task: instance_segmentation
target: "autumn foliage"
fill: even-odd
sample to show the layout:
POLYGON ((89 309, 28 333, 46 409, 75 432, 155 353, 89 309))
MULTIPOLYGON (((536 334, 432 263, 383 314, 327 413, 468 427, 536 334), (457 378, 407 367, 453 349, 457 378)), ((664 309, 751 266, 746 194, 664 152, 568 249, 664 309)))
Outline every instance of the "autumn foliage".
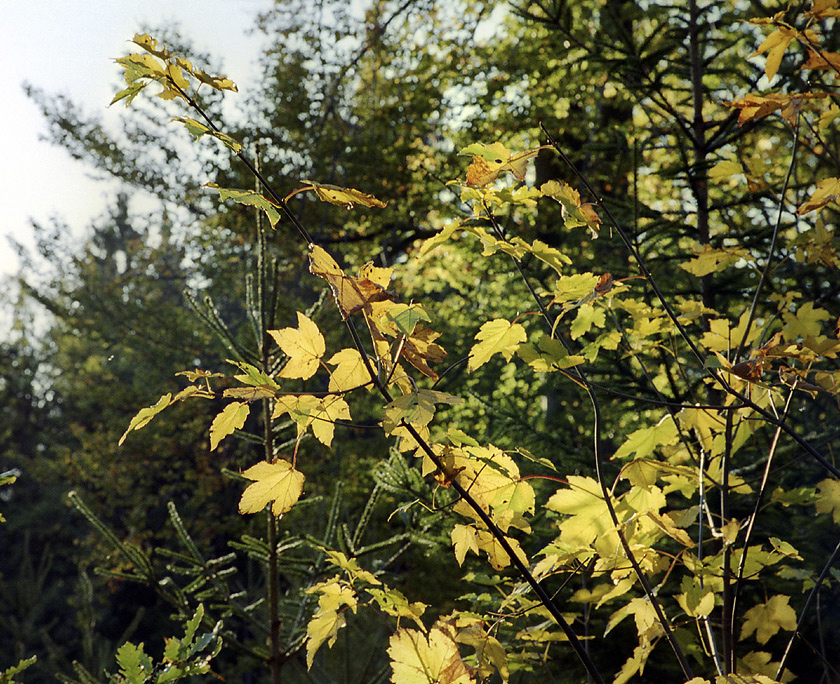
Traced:
MULTIPOLYGON (((368 610, 389 624, 386 651, 394 684, 522 681, 553 658, 581 663, 561 681, 640 681, 652 670, 665 682, 789 682, 789 656, 822 587, 828 586, 838 547, 803 565, 798 533, 784 524, 787 508, 840 521, 840 484, 829 441, 813 440, 809 426, 791 418, 792 410, 837 412, 840 319, 833 299, 807 301, 773 283, 777 263, 820 264, 836 279, 833 227, 821 211, 834 209, 840 195, 840 178, 826 176, 775 186, 764 163, 735 145, 701 150, 689 186, 698 216, 733 193, 753 193, 778 221, 766 243, 727 233, 725 221, 678 243, 679 258, 668 265, 685 287, 675 288, 655 260, 662 255, 640 246, 645 230, 656 228, 655 211, 632 227, 618 217, 603 186, 596 190, 557 132, 544 125, 533 145, 515 151, 496 140, 475 141, 460 150, 462 173, 444 183, 461 210, 394 264, 342 268, 339 254, 317 243, 289 202, 316 198, 337 212, 385 209, 386 201, 356 189, 305 180, 290 191, 275 191, 238 141, 223 132, 200 105, 199 89, 236 90, 229 78, 207 74, 146 35, 136 35, 139 52, 119 59, 127 86, 113 98, 129 105, 150 85, 162 99, 182 102, 196 118, 175 117, 194 138, 213 137, 255 172, 256 191, 207 186, 222 200, 256 208, 263 241, 297 239, 311 289, 333 303, 262 330, 257 357, 232 359, 230 374, 185 369, 186 386, 136 413, 122 440, 177 402, 214 401, 223 406, 208 429, 211 452, 258 424, 262 457, 241 470, 240 514, 267 514, 268 553, 275 553, 286 514, 306 502, 309 467, 301 445, 313 437, 321 450, 333 447, 338 428, 373 421, 395 447, 379 459, 392 473, 413 471, 427 492, 394 505, 396 516, 413 506, 426 508, 450 545, 445 571, 459 577, 470 605, 441 612, 347 549, 320 547, 323 576, 306 587, 306 636, 287 652, 272 629, 269 664, 277 682, 284 662, 300 650, 308 667, 335 645, 342 630, 368 610), (576 397, 574 421, 543 425, 546 432, 566 430, 590 467, 572 469, 547 448, 537 456, 520 444, 495 444, 460 419, 472 399, 446 376, 465 367, 467 376, 515 377, 549 382, 576 397), (401 292, 403 274, 422 267, 438 275, 455 253, 507 265, 523 295, 510 316, 493 313, 475 321, 461 359, 444 349, 448 321, 437 317, 435 300, 401 292), (572 242, 622 254, 613 272, 575 257, 572 242), (638 381, 632 392, 601 382, 609 365, 631 369, 638 381), (535 181, 534 162, 547 156, 567 164, 567 175, 535 181), (806 461, 813 481, 789 486, 776 467, 806 461), (535 237, 524 227, 554 210, 559 224, 535 237), (737 306, 720 307, 714 282, 739 290, 737 306), (280 448, 277 433, 284 420, 295 435, 280 448), (620 402, 623 417, 609 416, 609 401, 620 402), (780 230, 783 214, 792 227, 780 230)), ((757 130, 765 119, 778 116, 795 148, 807 123, 817 141, 840 113, 832 89, 840 72, 840 55, 820 47, 839 10, 827 0, 793 17, 789 11, 752 22, 768 34, 747 59, 763 58, 764 83, 771 84, 794 50, 804 84, 817 72, 826 82, 812 90, 749 93, 722 103, 698 102, 742 130, 757 130)))

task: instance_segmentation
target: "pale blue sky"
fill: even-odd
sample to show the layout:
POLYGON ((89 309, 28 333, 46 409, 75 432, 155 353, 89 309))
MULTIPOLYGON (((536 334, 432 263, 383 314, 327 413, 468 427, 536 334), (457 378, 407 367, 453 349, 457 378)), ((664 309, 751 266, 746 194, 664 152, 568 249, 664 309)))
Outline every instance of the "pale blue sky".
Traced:
POLYGON ((255 61, 260 53, 261 35, 246 35, 258 12, 272 5, 271 0, 197 0, 128 2, 121 0, 30 0, 26 2, 1 0, 3 21, 0 27, 0 65, 4 78, 0 125, 3 153, 0 164, 0 275, 13 271, 17 265, 6 236, 11 235, 25 244, 30 244, 29 217, 45 222, 53 215, 61 216, 78 231, 105 207, 105 195, 115 187, 90 180, 85 165, 71 159, 67 153, 37 138, 47 130, 36 108, 25 96, 20 85, 25 80, 48 91, 67 94, 89 111, 119 117, 121 106, 105 112, 120 74, 112 59, 127 53, 127 42, 141 26, 178 23, 183 34, 197 46, 223 62, 226 73, 246 92, 256 79, 255 61))

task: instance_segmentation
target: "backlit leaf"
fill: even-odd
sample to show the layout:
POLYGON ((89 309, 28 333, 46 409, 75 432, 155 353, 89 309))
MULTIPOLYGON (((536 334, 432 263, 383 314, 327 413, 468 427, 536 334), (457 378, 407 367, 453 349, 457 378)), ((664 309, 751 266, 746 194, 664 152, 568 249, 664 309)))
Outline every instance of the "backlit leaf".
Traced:
POLYGON ((222 439, 231 434, 237 429, 241 429, 250 412, 250 408, 247 403, 236 402, 232 402, 226 406, 224 410, 215 417, 210 428, 210 450, 214 451, 222 439))
POLYGON ((459 565, 462 565, 468 551, 472 551, 478 556, 479 550, 477 540, 477 531, 475 527, 471 525, 456 524, 453 528, 450 535, 453 545, 456 559, 459 565))
POLYGON ((466 182, 468 186, 482 187, 496 180, 502 173, 509 172, 520 182, 524 182, 528 161, 538 155, 539 151, 547 146, 532 149, 513 155, 500 141, 489 145, 477 143, 462 149, 458 154, 465 155, 474 155, 466 174, 466 182))
POLYGON ((475 337, 479 342, 472 347, 469 355, 468 368, 471 372, 482 366, 496 353, 501 353, 506 361, 510 361, 520 344, 526 341, 527 337, 525 330, 519 323, 512 324, 503 319, 495 319, 482 325, 475 337))
POLYGON ((741 248, 713 248, 707 244, 702 246, 691 261, 681 263, 679 267, 700 278, 714 272, 721 271, 743 259, 753 260, 747 249, 741 248))
POLYGON ((742 640, 755 632, 756 640, 763 645, 780 630, 792 631, 796 629, 796 614, 789 604, 789 596, 777 595, 772 597, 765 603, 756 605, 746 611, 740 636, 742 640))
POLYGON ((287 328, 279 330, 269 330, 268 332, 282 350, 290 359, 279 373, 279 377, 293 379, 297 378, 305 380, 311 378, 317 371, 320 365, 320 360, 325 352, 325 341, 320 331, 315 323, 301 312, 297 312, 299 329, 287 328))
POLYGON ((461 398, 439 391, 423 389, 399 397, 386 405, 383 427, 389 435, 404 421, 415 427, 424 427, 433 419, 435 411, 435 404, 440 403, 456 404, 463 402, 461 398))
POLYGON ((582 204, 579 192, 563 181, 550 180, 539 187, 542 194, 559 202, 563 208, 563 218, 567 228, 587 227, 593 237, 597 237, 600 229, 601 220, 591 205, 582 204))
POLYGON ((613 530, 613 523, 603 497, 600 485, 593 478, 571 475, 567 479, 570 487, 558 489, 544 505, 548 509, 563 514, 569 517, 560 522, 561 541, 577 546, 588 546, 597 538, 613 530))
POLYGON ((290 510, 301 496, 305 477, 300 471, 296 470, 290 462, 280 459, 271 463, 263 461, 249 468, 242 473, 244 477, 255 482, 245 489, 239 503, 239 512, 243 514, 260 512, 269 502, 273 502, 271 510, 274 515, 278 516, 290 510))
POLYGON ((584 358, 579 355, 570 355, 560 340, 551 338, 544 334, 537 342, 536 346, 529 343, 520 345, 516 352, 523 361, 539 372, 551 372, 576 366, 584 362, 584 358))
POLYGON ((368 587, 366 590, 374 599, 377 603, 380 610, 393 617, 410 619, 421 628, 425 630, 425 626, 420 618, 425 612, 427 605, 421 602, 409 602, 405 595, 396 589, 368 587))
POLYGON ((654 449, 660 446, 674 444, 678 438, 678 433, 675 421, 669 416, 665 416, 657 425, 637 430, 630 434, 622 445, 614 454, 614 458, 623 458, 635 454, 635 458, 639 459, 644 458, 653 453, 654 449))
POLYGON ((391 661, 393 673, 391 679, 394 684, 470 684, 474 681, 469 669, 461 659, 456 641, 456 630, 449 624, 439 620, 428 633, 428 637, 420 631, 402 628, 391 636, 388 651, 391 661))
POLYGON ((331 185, 321 184, 307 180, 301 181, 307 185, 306 189, 311 189, 315 191, 320 200, 336 205, 351 209, 357 204, 368 207, 384 208, 388 204, 379 200, 373 196, 362 192, 358 190, 331 185))
POLYGON ((382 286, 366 278, 360 278, 346 275, 329 253, 318 245, 310 245, 310 272, 325 279, 328 283, 331 289, 337 305, 344 319, 353 314, 363 309, 371 303, 393 299, 393 295, 385 290, 382 286))
POLYGON ((768 51, 765 67, 765 73, 769 81, 772 80, 776 74, 780 65, 785 52, 790 43, 796 36, 796 31, 790 27, 780 26, 776 30, 769 35, 762 43, 757 50, 750 55, 747 59, 751 59, 768 51))
POLYGON ((287 395, 279 397, 275 403, 272 419, 277 418, 287 412, 297 424, 299 436, 311 427, 314 436, 326 446, 331 446, 334 434, 335 420, 350 420, 351 416, 348 404, 343 398, 336 396, 328 396, 320 398, 309 395, 287 395))
POLYGON ((278 206, 254 190, 239 190, 222 188, 214 183, 208 183, 203 187, 208 187, 218 191, 223 202, 229 199, 244 205, 253 206, 263 211, 266 215, 272 227, 274 227, 280 218, 278 210, 278 206))
POLYGON ((797 211, 797 215, 802 215, 812 211, 817 210, 833 202, 836 202, 840 196, 840 178, 827 178, 817 182, 817 188, 808 201, 803 204, 797 211))
MULTIPOLYGON (((241 151, 242 145, 232 137, 214 130, 192 118, 186 117, 173 117, 172 121, 178 121, 183 123, 189 133, 197 140, 206 134, 217 139, 234 152, 237 153, 241 151)), ((249 194, 245 191, 224 191, 227 193, 237 193, 241 192, 244 194, 238 198, 224 195, 221 188, 219 188, 222 200, 232 198, 241 203, 246 204, 250 204, 259 208, 266 210, 264 206, 257 204, 256 201, 246 201, 245 197, 249 194)), ((209 183, 205 187, 211 187, 218 188, 217 184, 209 183)), ((261 198, 264 202, 270 205, 269 199, 261 198)), ((255 192, 252 192, 254 197, 262 197, 255 192)), ((271 224, 274 226, 276 220, 271 224)), ((277 205, 272 205, 272 208, 277 205)))
POLYGON ((815 503, 817 513, 831 513, 834 523, 840 523, 840 481, 831 479, 826 479, 817 484, 817 491, 818 497, 815 503))
POLYGON ((333 355, 326 363, 337 366, 330 375, 329 391, 333 392, 350 390, 369 383, 371 379, 367 369, 361 356, 356 348, 345 348, 333 355))
POLYGON ((307 668, 311 669, 316 652, 325 641, 331 649, 335 643, 339 629, 346 625, 346 619, 343 613, 333 610, 323 612, 316 615, 310 620, 307 626, 306 660, 307 668))
POLYGON ((122 445, 126 438, 129 432, 143 428, 159 413, 174 402, 171 393, 167 393, 161 397, 155 405, 141 409, 132 419, 128 427, 119 440, 118 444, 122 445))

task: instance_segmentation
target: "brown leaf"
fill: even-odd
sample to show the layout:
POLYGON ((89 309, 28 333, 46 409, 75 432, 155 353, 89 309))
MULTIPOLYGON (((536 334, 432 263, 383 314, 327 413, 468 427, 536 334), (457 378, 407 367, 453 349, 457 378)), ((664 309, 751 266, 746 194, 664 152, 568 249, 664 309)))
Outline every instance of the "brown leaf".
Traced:
POLYGON ((378 302, 395 298, 392 294, 379 285, 370 280, 346 275, 331 256, 322 248, 316 245, 311 245, 310 252, 310 272, 325 279, 330 286, 337 305, 344 320, 373 302, 378 302))

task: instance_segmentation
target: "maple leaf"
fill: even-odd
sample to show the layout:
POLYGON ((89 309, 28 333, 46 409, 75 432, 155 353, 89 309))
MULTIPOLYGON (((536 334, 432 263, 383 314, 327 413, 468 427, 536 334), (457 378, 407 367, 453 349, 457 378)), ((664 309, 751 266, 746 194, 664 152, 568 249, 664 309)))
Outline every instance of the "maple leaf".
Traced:
POLYGON ((143 428, 159 413, 169 406, 174 402, 171 393, 167 393, 160 398, 157 403, 149 407, 143 408, 132 418, 128 427, 119 440, 118 445, 122 445, 126 439, 129 432, 143 428))
POLYGON ((428 606, 421 602, 417 602, 409 603, 408 599, 398 590, 388 588, 382 589, 369 587, 367 590, 377 603, 380 609, 387 614, 399 619, 404 617, 413 621, 422 629, 425 630, 425 626, 420 619, 428 606))
POLYGON ((226 406, 224 410, 215 417, 210 428, 210 451, 215 450, 222 439, 231 434, 237 429, 241 429, 250 412, 250 408, 247 404, 239 402, 232 402, 226 406))
POLYGON ((428 362, 441 362, 447 354, 443 347, 434 342, 442 334, 418 324, 411 335, 405 341, 402 354, 405 360, 426 376, 436 380, 439 376, 429 367, 428 362))
POLYGON ((570 516, 559 524, 562 542, 578 546, 588 546, 597 538, 613 531, 613 523, 608 509, 604 501, 600 485, 593 478, 571 475, 567 477, 569 488, 558 489, 544 505, 547 509, 570 516))
POLYGON ((371 379, 361 354, 354 348, 345 348, 334 354, 326 363, 337 366, 330 376, 329 391, 334 392, 347 391, 368 384, 371 379))
POLYGON ((591 205, 581 203, 579 192, 563 181, 550 180, 541 186, 540 191, 543 195, 551 198, 560 203, 563 209, 562 215, 567 228, 586 227, 590 230, 592 237, 597 237, 600 229, 601 220, 591 205))
POLYGON ((586 303, 579 306, 577 315, 569 330, 571 339, 575 340, 587 333, 594 326, 600 328, 604 327, 606 320, 606 312, 601 308, 595 308, 592 304, 586 303))
POLYGON ((337 579, 337 577, 315 585, 306 590, 306 594, 319 593, 318 609, 307 626, 307 667, 311 668, 315 653, 326 640, 330 649, 334 644, 337 637, 338 630, 346 624, 345 616, 338 611, 345 606, 356 612, 358 602, 353 589, 337 579))
POLYGON ((479 550, 477 540, 477 529, 472 525, 468 525, 456 524, 451 531, 450 535, 454 550, 455 556, 460 567, 462 565, 468 551, 472 551, 478 556, 479 550))
POLYGON ((239 503, 239 512, 243 514, 260 512, 269 502, 272 502, 272 513, 277 516, 281 515, 291 509, 301 496, 305 478, 304 474, 294 468, 290 462, 280 459, 271 463, 264 461, 256 464, 242 473, 244 477, 255 482, 245 489, 239 503))
POLYGON ((387 434, 391 434, 403 421, 417 428, 424 427, 431 421, 434 416, 436 403, 447 403, 451 405, 463 402, 461 398, 439 391, 423 389, 399 397, 386 405, 383 427, 387 434))
MULTIPOLYGON (((477 533, 479 549, 487 554, 491 566, 496 570, 502 570, 511 564, 510 556, 500 543, 496 536, 485 530, 478 530, 477 533)), ((527 557, 516 539, 505 536, 506 541, 515 554, 523 564, 527 565, 528 561, 527 557)))
POLYGON ((460 628, 456 639, 458 643, 467 645, 475 649, 475 656, 478 662, 478 678, 489 678, 493 673, 494 669, 498 671, 503 682, 507 682, 509 678, 509 670, 505 650, 501 643, 494 637, 489 635, 482 621, 468 615, 459 615, 456 624, 460 628))
POLYGON ((144 33, 145 34, 135 34, 132 40, 132 42, 141 47, 149 53, 162 60, 167 60, 172 58, 173 54, 159 43, 157 40, 148 34, 144 33))
POLYGON ((329 649, 335 644, 339 630, 346 625, 346 619, 343 613, 333 610, 316 614, 307 625, 306 661, 308 669, 311 669, 317 650, 327 641, 329 649))
POLYGON ((387 206, 387 202, 383 202, 371 195, 367 194, 355 189, 339 187, 339 186, 318 183, 308 180, 301 181, 306 184, 305 190, 314 190, 321 201, 344 207, 349 210, 357 204, 368 207, 374 207, 383 208, 387 206))
POLYGON ((822 328, 821 322, 832 319, 830 313, 823 308, 815 307, 813 302, 809 301, 798 307, 795 313, 787 312, 782 313, 784 325, 782 332, 785 339, 791 341, 799 337, 805 339, 819 335, 822 328))
POLYGON ((315 323, 301 312, 297 312, 299 329, 287 328, 279 330, 269 330, 268 332, 285 354, 289 356, 288 362, 280 372, 278 377, 293 379, 299 378, 305 380, 311 378, 318 370, 321 358, 325 352, 325 341, 320 331, 315 323))
POLYGON ((808 201, 803 204, 797 211, 797 215, 802 215, 812 211, 817 210, 833 202, 837 202, 840 195, 840 178, 827 178, 817 182, 817 188, 808 201))
MULTIPOLYGON (((231 200, 244 205, 256 207, 265 213, 272 227, 275 227, 280 218, 279 207, 256 191, 252 190, 239 190, 222 188, 214 183, 207 183, 202 187, 207 187, 218 191, 222 201, 231 200)), ((195 122, 198 126, 201 126, 206 129, 202 124, 195 122)), ((183 121, 193 121, 185 119, 177 119, 183 121)), ((195 135, 194 131, 190 131, 195 135)))
POLYGON ((721 161, 708 170, 708 176, 711 181, 718 182, 731 178, 733 176, 745 173, 743 166, 739 162, 733 161, 721 161))
POLYGON ((754 606, 745 613, 740 637, 741 641, 755 632, 757 641, 762 644, 766 643, 769 639, 782 629, 788 631, 796 630, 796 613, 789 605, 789 596, 777 595, 772 597, 765 603, 754 606))
POLYGON ((437 621, 427 636, 416 630, 401 628, 390 638, 388 653, 391 659, 393 672, 391 680, 394 684, 471 684, 474 680, 469 669, 460 657, 456 640, 456 632, 453 626, 443 621, 437 621))
POLYGON ((825 479, 818 484, 816 489, 819 497, 816 502, 816 513, 830 513, 834 522, 840 524, 840 481, 829 479, 825 479))
POLYGON ((764 53, 768 52, 765 65, 765 73, 768 80, 772 80, 776 74, 788 45, 796 38, 797 32, 793 28, 786 26, 780 26, 765 39, 756 51, 751 54, 747 59, 751 59, 764 53))
POLYGON ((704 617, 709 615, 714 608, 715 602, 715 597, 714 593, 708 586, 702 587, 698 578, 683 577, 681 588, 683 593, 677 595, 676 599, 681 608, 691 617, 704 617))
POLYGON ((819 20, 826 19, 832 17, 840 17, 840 9, 837 0, 812 0, 812 7, 810 11, 804 12, 805 16, 811 16, 819 20))
POLYGON ((815 50, 811 48, 808 49, 809 57, 808 61, 800 67, 803 70, 831 70, 835 75, 840 69, 840 54, 833 52, 815 50))
POLYGON ((706 244, 695 251, 695 257, 690 261, 681 263, 680 267, 698 277, 702 277, 711 273, 720 271, 742 259, 753 260, 747 249, 741 248, 713 248, 706 244))
POLYGON ((536 346, 528 343, 520 345, 516 352, 521 359, 535 370, 539 372, 552 372, 576 366, 584 362, 584 357, 577 355, 571 356, 560 340, 551 338, 544 334, 537 342, 536 346))
POLYGON ((466 186, 483 187, 496 180, 502 173, 509 172, 520 182, 524 181, 528 161, 537 156, 540 150, 550 147, 544 146, 527 150, 514 155, 500 141, 489 145, 476 143, 460 150, 459 155, 474 155, 466 173, 466 186))
POLYGON ((527 340, 527 335, 524 328, 518 323, 511 323, 503 319, 497 319, 487 322, 482 325, 475 337, 479 342, 473 346, 469 354, 468 369, 471 372, 482 366, 496 353, 501 353, 506 361, 510 361, 520 344, 527 340))
POLYGON ((299 437, 310 427, 315 437, 326 446, 331 446, 334 433, 335 421, 340 420, 350 420, 351 416, 348 404, 342 397, 330 396, 320 398, 309 395, 303 395, 297 396, 288 395, 277 398, 271 419, 277 418, 285 413, 289 413, 291 418, 297 423, 299 437))
POLYGON ((671 416, 665 416, 654 426, 637 430, 630 434, 622 445, 614 454, 614 458, 622 458, 634 454, 637 459, 643 458, 650 455, 656 447, 676 443, 678 436, 677 426, 671 416))
POLYGON ((329 284, 338 307, 344 319, 373 303, 393 299, 393 295, 385 290, 382 286, 367 278, 360 278, 346 275, 331 255, 322 248, 313 244, 310 248, 310 272, 325 279, 329 284))
POLYGON ((795 120, 805 101, 811 99, 823 99, 828 97, 828 93, 816 92, 812 93, 789 94, 771 93, 765 96, 748 95, 738 101, 723 101, 724 105, 740 109, 739 120, 739 127, 750 121, 766 116, 778 110, 783 118, 791 125, 795 125, 795 120))

